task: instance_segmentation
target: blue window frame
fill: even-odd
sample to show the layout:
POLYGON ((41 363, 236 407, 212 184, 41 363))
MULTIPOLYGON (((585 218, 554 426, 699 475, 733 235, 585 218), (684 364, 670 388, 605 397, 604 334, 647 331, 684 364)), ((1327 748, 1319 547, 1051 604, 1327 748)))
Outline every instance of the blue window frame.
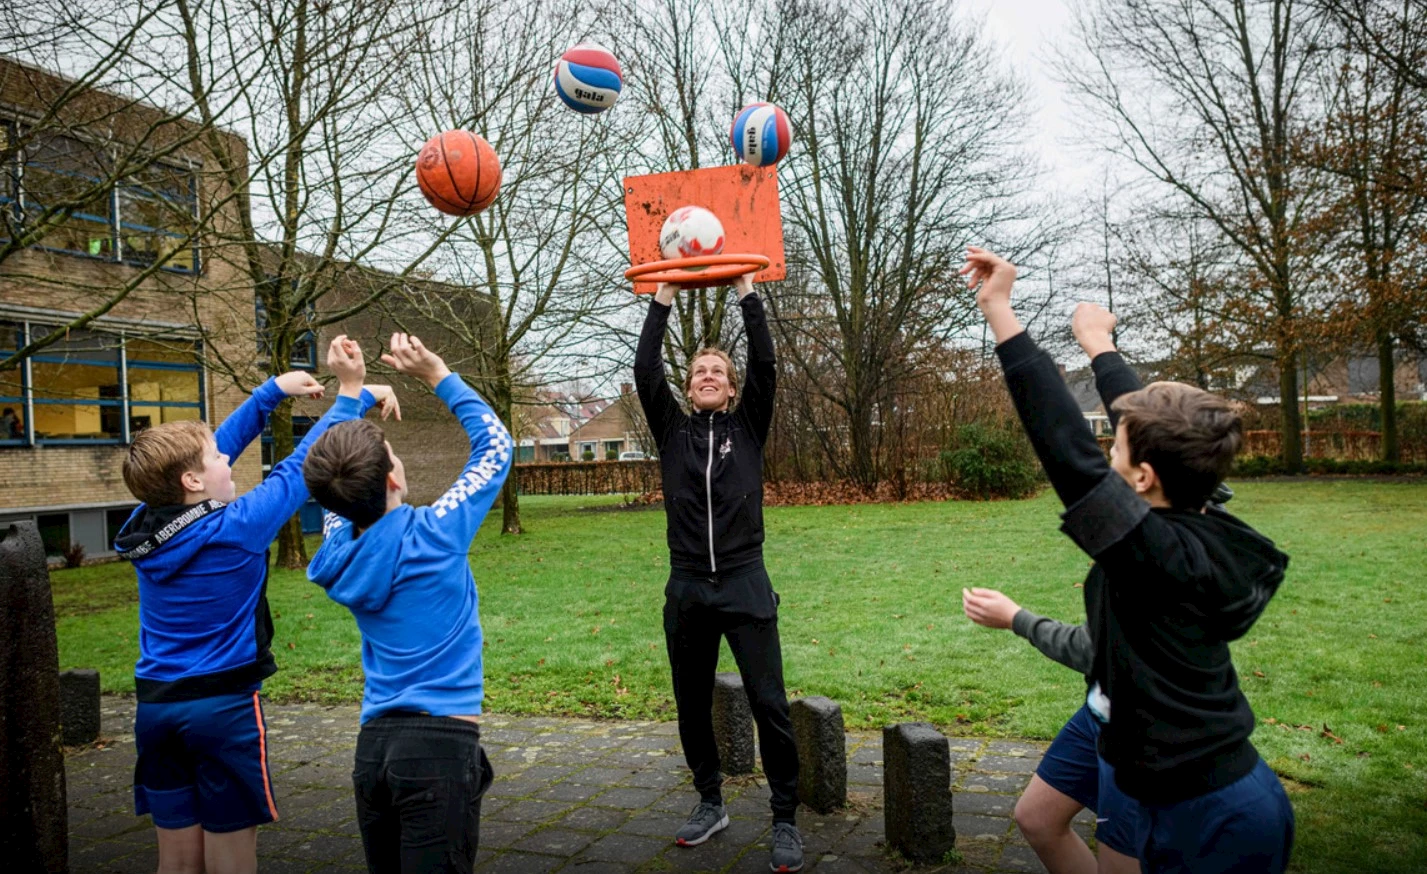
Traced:
MULTIPOLYGON (((23 361, 17 369, 0 372, 0 446, 122 444, 144 429, 163 422, 205 419, 206 393, 197 340, 136 338, 117 333, 79 331, 23 361)), ((49 332, 53 327, 25 322, 0 322, 0 355, 24 345, 29 338, 49 332)))
POLYGON ((72 137, 39 133, 22 143, 22 138, 35 132, 22 130, 13 120, 0 120, 0 209, 5 210, 0 237, 6 236, 21 223, 39 221, 49 206, 69 209, 68 215, 53 216, 36 248, 147 267, 161 260, 161 270, 195 274, 201 269, 196 232, 199 216, 197 175, 195 169, 157 162, 115 185, 105 183, 113 171, 113 159, 106 148, 72 137))
MULTIPOLYGON (((315 332, 308 330, 295 339, 289 358, 289 366, 295 369, 315 370, 317 366, 317 345, 315 332)), ((257 352, 263 364, 271 354, 271 344, 269 330, 268 313, 260 293, 255 298, 255 324, 257 336, 257 352)), ((309 325, 315 318, 315 308, 309 303, 305 310, 309 325)))

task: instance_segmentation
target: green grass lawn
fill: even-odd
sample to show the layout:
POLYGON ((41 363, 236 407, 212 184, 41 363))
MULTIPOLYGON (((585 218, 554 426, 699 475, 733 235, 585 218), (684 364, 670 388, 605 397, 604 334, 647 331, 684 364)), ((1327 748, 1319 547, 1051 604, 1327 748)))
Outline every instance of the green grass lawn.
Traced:
MULTIPOLYGON (((1427 524, 1427 486, 1422 483, 1316 482, 1242 482, 1232 507, 1292 555, 1287 582, 1254 629, 1234 649, 1242 683, 1260 721, 1254 743, 1291 788, 1299 826, 1295 871, 1427 871, 1427 628, 1423 545, 1427 524)), ((767 561, 782 602, 780 618, 788 685, 794 695, 823 694, 841 702, 849 727, 871 729, 893 721, 930 720, 950 733, 1051 737, 1084 696, 1081 677, 1045 659, 1013 634, 975 627, 960 614, 961 586, 997 587, 1037 612, 1070 621, 1083 620, 1080 584, 1089 563, 1056 529, 1058 505, 1046 494, 1028 501, 769 509, 767 561)), ((670 719, 674 716, 661 625, 667 559, 662 511, 592 512, 580 508, 614 502, 604 498, 526 498, 522 503, 531 534, 502 539, 494 522, 481 531, 472 554, 486 640, 487 711, 670 719)), ((274 572, 270 586, 280 672, 265 685, 272 700, 357 701, 362 693, 358 634, 351 617, 297 572, 274 572)), ((138 610, 131 568, 118 563, 53 574, 62 667, 99 667, 107 692, 131 692, 138 610)))

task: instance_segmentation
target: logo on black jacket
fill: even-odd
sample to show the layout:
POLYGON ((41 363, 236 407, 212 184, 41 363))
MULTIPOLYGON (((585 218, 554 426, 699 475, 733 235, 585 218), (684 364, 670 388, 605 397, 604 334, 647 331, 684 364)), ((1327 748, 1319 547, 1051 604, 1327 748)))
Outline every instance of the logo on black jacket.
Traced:
POLYGON ((720 458, 722 458, 732 451, 732 446, 731 435, 725 437, 725 439, 719 448, 719 452, 720 458))

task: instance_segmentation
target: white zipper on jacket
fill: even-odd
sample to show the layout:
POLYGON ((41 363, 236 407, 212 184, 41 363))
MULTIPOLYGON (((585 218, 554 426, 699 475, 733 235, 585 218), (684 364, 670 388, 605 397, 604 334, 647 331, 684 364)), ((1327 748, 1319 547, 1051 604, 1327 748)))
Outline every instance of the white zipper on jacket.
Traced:
POLYGON ((706 476, 707 522, 710 554, 711 570, 716 573, 717 569, 714 551, 714 537, 712 511, 711 473, 713 453, 714 431, 714 421, 712 413, 710 419, 706 476))

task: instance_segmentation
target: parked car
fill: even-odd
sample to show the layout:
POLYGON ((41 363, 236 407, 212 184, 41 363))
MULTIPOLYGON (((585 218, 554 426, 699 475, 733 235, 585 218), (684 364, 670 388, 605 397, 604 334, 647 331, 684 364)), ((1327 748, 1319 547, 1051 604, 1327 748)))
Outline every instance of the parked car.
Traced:
POLYGON ((619 454, 618 460, 622 461, 635 460, 644 460, 648 457, 643 451, 624 451, 619 454))

